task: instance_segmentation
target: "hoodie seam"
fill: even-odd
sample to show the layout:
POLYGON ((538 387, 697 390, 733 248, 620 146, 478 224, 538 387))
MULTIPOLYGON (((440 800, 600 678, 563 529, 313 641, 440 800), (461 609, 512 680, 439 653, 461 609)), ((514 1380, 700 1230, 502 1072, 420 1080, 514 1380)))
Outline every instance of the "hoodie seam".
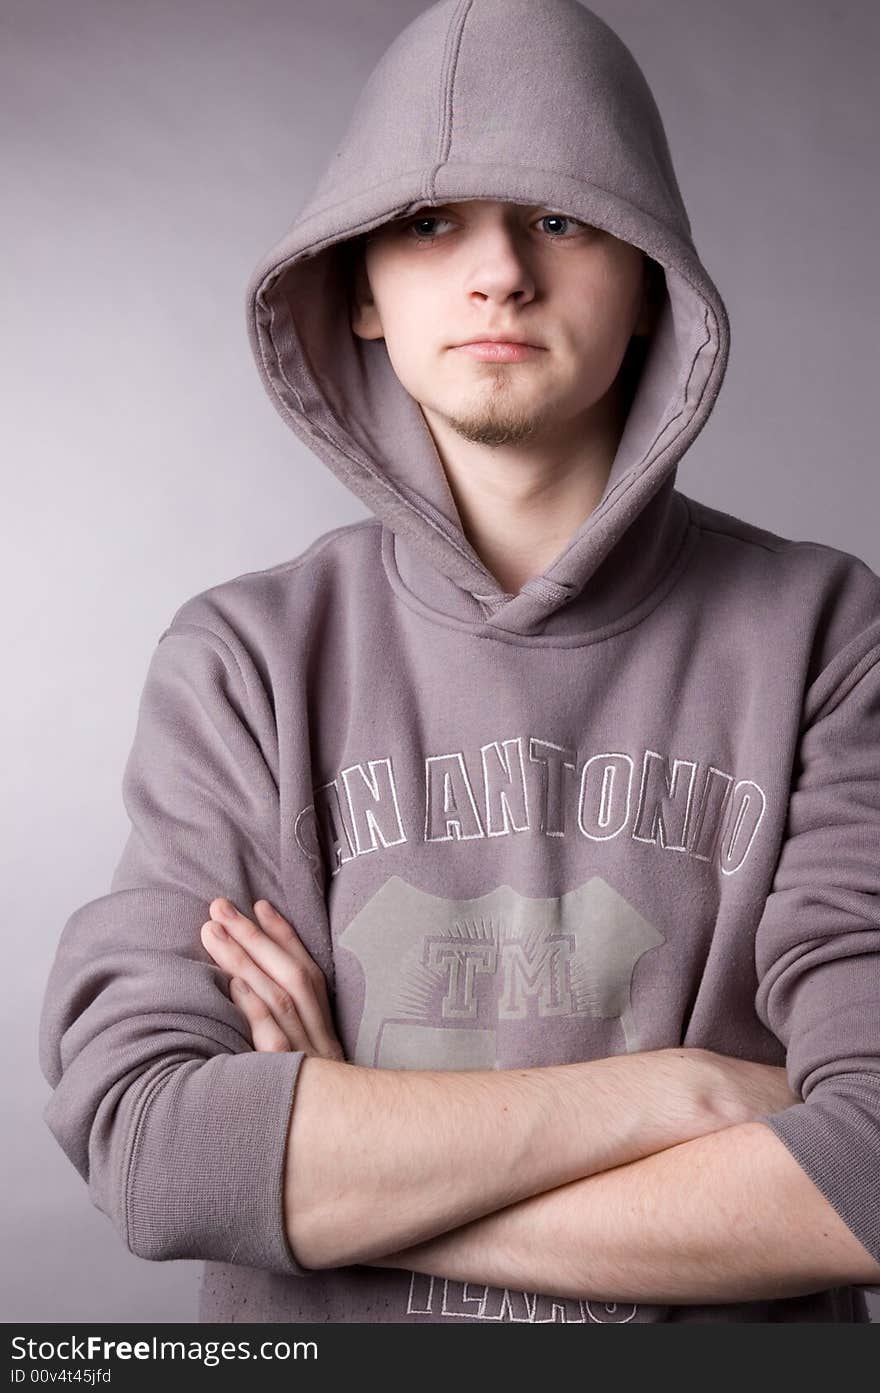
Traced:
MULTIPOLYGON (((193 599, 202 599, 210 596, 216 590, 224 591, 229 587, 253 578, 258 579, 280 575, 311 563, 332 542, 349 533, 360 530, 381 525, 381 520, 376 515, 334 528, 316 538, 305 548, 303 553, 287 560, 262 568, 257 568, 240 574, 198 593, 193 599)), ((176 627, 172 621, 165 633, 176 627)), ((208 629, 216 637, 220 637, 208 629)))
POLYGON ((456 74, 466 21, 472 8, 473 0, 462 0, 452 18, 447 35, 441 84, 441 102, 438 138, 437 161, 427 174, 422 190, 433 197, 437 172, 448 160, 454 125, 454 95, 456 74))
POLYGON ((458 67, 458 55, 461 51, 461 42, 468 16, 473 0, 462 0, 451 19, 446 38, 446 51, 443 55, 443 74, 440 79, 440 119, 437 134, 437 161, 421 186, 433 196, 435 178, 438 170, 446 164, 453 139, 454 116, 453 107, 455 92, 455 73, 458 67))
POLYGON ((770 546, 756 538, 747 537, 721 527, 708 525, 704 520, 703 506, 698 500, 694 500, 685 494, 680 494, 686 501, 693 524, 701 533, 705 534, 721 536, 733 541, 756 547, 776 555, 782 548, 770 546))
POLYGON ((143 1129, 149 1109, 163 1086, 169 1082, 177 1067, 176 1063, 163 1072, 145 1089, 143 1097, 139 1101, 138 1107, 130 1129, 125 1168, 124 1193, 125 1237, 126 1246, 133 1254, 132 1239, 133 1234, 131 1193, 135 1160, 139 1149, 143 1129))
POLYGON ((192 631, 209 635, 229 656, 234 664, 245 694, 248 690, 248 685, 243 670, 236 654, 228 642, 207 625, 191 620, 182 620, 178 622, 172 622, 161 637, 160 642, 169 637, 182 636, 186 632, 192 631))
MULTIPOLYGON (((758 548, 774 555, 781 555, 791 548, 814 549, 838 557, 844 557, 872 575, 877 575, 864 559, 834 546, 811 539, 800 539, 779 536, 775 541, 763 541, 758 537, 745 535, 732 526, 728 527, 720 524, 713 525, 703 520, 709 506, 682 494, 688 503, 694 525, 703 533, 722 537, 733 542, 758 548)), ((744 525, 751 528, 753 524, 734 518, 734 522, 743 521, 744 525)), ((767 531, 758 527, 757 531, 767 531)))
MULTIPOLYGON (((880 666, 880 643, 874 643, 847 669, 838 683, 813 707, 809 692, 806 700, 802 731, 833 714, 844 700, 871 674, 880 666)), ((818 686, 830 667, 838 661, 842 654, 836 654, 810 689, 810 693, 818 686)), ((843 649, 841 653, 846 653, 848 648, 860 646, 862 638, 861 634, 843 649)))
POLYGON ((251 575, 261 577, 267 574, 282 574, 309 564, 331 543, 353 532, 381 525, 381 520, 375 515, 331 530, 326 536, 320 537, 307 547, 304 554, 266 569, 245 573, 245 577, 251 575))
MULTIPOLYGON (((800 539, 781 537, 777 543, 764 542, 754 537, 745 536, 731 528, 708 525, 696 518, 696 524, 702 532, 723 537, 732 541, 759 548, 775 555, 783 554, 788 548, 802 548, 813 549, 831 553, 838 556, 843 555, 856 562, 870 572, 872 568, 861 558, 844 552, 832 545, 809 539, 800 539)), ((694 505, 699 509, 702 505, 698 503, 694 505)))
POLYGON ((771 554, 779 554, 783 548, 764 543, 754 538, 742 536, 722 528, 708 526, 701 522, 695 521, 701 532, 708 535, 720 536, 732 541, 755 547, 771 554))
MULTIPOLYGON (((317 539, 307 550, 305 554, 271 568, 272 574, 282 574, 308 565, 314 560, 332 543, 339 541, 354 532, 381 526, 381 521, 376 515, 332 530, 326 537, 317 539)), ((262 575, 266 572, 256 571, 255 575, 262 575)))
POLYGON ((734 530, 718 525, 713 525, 706 521, 705 505, 698 500, 691 499, 688 495, 681 494, 686 500, 694 525, 703 533, 720 536, 776 554, 782 551, 786 539, 780 539, 781 544, 775 546, 758 538, 745 536, 734 530))

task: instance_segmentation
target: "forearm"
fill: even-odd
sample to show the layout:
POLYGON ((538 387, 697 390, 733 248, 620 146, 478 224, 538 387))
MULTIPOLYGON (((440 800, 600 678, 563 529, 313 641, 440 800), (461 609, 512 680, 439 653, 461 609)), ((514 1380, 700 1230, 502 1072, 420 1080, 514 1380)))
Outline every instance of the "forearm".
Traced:
POLYGON ((760 1122, 748 1122, 696 1138, 645 1158, 532 1197, 419 1245, 375 1260, 373 1264, 550 1295, 606 1301, 702 1304, 783 1298, 841 1285, 878 1283, 880 1268, 774 1133, 760 1122))
POLYGON ((285 1220, 291 1249, 305 1267, 331 1267, 366 1261, 424 1240, 536 1194, 651 1154, 724 1125, 712 1110, 701 1050, 661 1050, 586 1062, 520 1070, 421 1071, 372 1069, 312 1056, 303 1061, 290 1122, 284 1185, 285 1220))

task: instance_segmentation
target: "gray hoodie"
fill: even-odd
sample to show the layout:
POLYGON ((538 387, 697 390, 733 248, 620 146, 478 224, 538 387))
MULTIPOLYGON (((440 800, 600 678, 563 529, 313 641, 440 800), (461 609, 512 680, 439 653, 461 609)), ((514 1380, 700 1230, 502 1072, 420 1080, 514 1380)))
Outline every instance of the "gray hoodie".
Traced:
POLYGON ((786 1067, 800 1102, 763 1118, 876 1261, 880 1254, 880 578, 858 557, 816 542, 791 540, 703 505, 675 488, 677 464, 708 421, 728 363, 729 318, 694 245, 657 107, 633 55, 602 20, 573 0, 442 0, 410 22, 376 65, 314 196, 252 276, 246 306, 255 361, 271 400, 291 429, 370 509, 369 519, 328 532, 295 559, 223 582, 183 602, 159 637, 149 665, 122 789, 132 828, 108 892, 75 910, 62 931, 40 1018, 40 1063, 52 1090, 44 1119, 128 1249, 147 1260, 203 1259, 200 1318, 207 1321, 866 1321, 861 1289, 846 1286, 793 1299, 694 1306, 567 1299, 363 1265, 313 1272, 293 1259, 281 1213, 284 1152, 302 1053, 255 1053, 247 1024, 199 937, 212 898, 225 894, 245 913, 263 896, 285 913, 328 979, 340 1039, 350 1061, 373 1068, 514 1068, 686 1045, 786 1067), (562 210, 640 248, 664 270, 665 293, 602 500, 543 573, 508 594, 469 544, 423 415, 392 369, 384 343, 352 335, 346 297, 345 241, 423 205, 495 198, 562 210))

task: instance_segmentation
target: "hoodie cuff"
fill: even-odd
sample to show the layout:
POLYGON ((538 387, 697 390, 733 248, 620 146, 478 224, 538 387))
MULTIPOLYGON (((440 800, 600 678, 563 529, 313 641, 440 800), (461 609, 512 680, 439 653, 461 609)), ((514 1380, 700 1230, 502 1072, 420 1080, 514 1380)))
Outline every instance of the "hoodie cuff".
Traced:
POLYGON ((222 1053, 203 1061, 188 1060, 163 1072, 142 1097, 133 1120, 126 1156, 124 1192, 126 1243, 133 1253, 148 1260, 197 1259, 261 1268, 286 1276, 306 1275, 312 1271, 298 1263, 290 1248, 285 1229, 283 1203, 286 1147, 296 1083, 306 1052, 246 1052, 235 1054, 222 1053))
MULTIPOLYGON (((872 1075, 852 1076, 825 1081, 814 1087, 805 1101, 759 1119, 776 1134, 875 1261, 880 1264, 880 1080, 872 1075)), ((864 1286, 865 1291, 880 1290, 877 1286, 864 1286)))

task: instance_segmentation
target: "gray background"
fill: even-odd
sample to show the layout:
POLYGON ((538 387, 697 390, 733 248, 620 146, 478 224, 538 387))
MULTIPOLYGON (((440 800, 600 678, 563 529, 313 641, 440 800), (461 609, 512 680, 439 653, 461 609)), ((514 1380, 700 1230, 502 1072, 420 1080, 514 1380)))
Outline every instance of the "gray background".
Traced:
MULTIPOLYGON (((6 795, 3 799, 7 942, 2 1235, 4 1321, 195 1320, 197 1262, 151 1263, 129 1255, 40 1118, 49 1091, 37 1065, 37 1018, 45 980, 63 924, 77 906, 105 893, 128 828, 119 788, 147 663, 159 634, 182 601, 213 583, 296 556, 322 531, 365 516, 363 507, 293 436, 264 396, 245 337, 244 286, 253 266, 288 227, 342 133, 359 86, 396 32, 425 6, 411 0, 2 0, 3 247, 4 537, 6 795)), ((678 470, 681 490, 789 537, 815 539, 854 553, 880 570, 880 485, 876 441, 878 284, 877 71, 880 7, 868 0, 595 0, 642 64, 664 117, 697 245, 730 310, 733 353, 712 420, 678 470)))

